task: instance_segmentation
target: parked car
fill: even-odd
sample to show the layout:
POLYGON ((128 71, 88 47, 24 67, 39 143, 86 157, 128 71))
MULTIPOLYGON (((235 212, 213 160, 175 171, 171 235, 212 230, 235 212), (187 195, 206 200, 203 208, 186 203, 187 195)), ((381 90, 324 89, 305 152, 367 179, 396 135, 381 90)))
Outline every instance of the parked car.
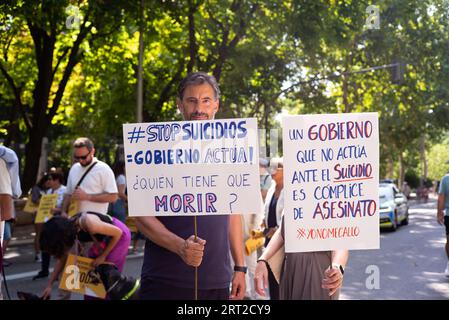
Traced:
POLYGON ((389 184, 394 184, 396 183, 394 179, 383 179, 379 181, 381 182, 379 183, 384 184, 382 183, 389 184))
POLYGON ((402 193, 399 190, 395 184, 389 183, 380 183, 379 188, 380 221, 380 228, 388 228, 394 231, 401 225, 407 225, 409 222, 409 209, 407 197, 402 193))

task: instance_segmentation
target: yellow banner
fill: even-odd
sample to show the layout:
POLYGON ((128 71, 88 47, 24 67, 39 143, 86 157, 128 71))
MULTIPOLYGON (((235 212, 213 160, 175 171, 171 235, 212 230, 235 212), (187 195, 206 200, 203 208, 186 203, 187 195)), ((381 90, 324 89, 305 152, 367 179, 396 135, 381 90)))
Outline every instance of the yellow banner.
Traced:
POLYGON ((68 210, 68 216, 71 217, 78 213, 79 211, 79 202, 75 200, 72 199, 70 202, 68 210))
POLYGON ((59 286, 60 289, 66 290, 77 293, 104 299, 106 296, 106 290, 100 280, 90 275, 88 271, 94 270, 93 261, 95 260, 85 257, 77 256, 70 254, 67 259, 59 286))
POLYGON ((127 217, 125 221, 126 226, 128 227, 131 232, 137 233, 138 231, 135 221, 135 218, 131 217, 127 217))
POLYGON ((248 256, 253 252, 264 245, 265 239, 264 237, 260 237, 256 238, 251 237, 245 241, 245 254, 248 256))
POLYGON ((39 206, 35 220, 35 223, 43 223, 48 221, 53 215, 51 210, 56 207, 58 196, 58 194, 49 194, 47 195, 42 195, 39 205, 39 206))
POLYGON ((32 199, 30 195, 27 199, 26 203, 23 209, 24 212, 30 213, 34 213, 38 210, 39 204, 40 203, 36 204, 32 202, 32 199))

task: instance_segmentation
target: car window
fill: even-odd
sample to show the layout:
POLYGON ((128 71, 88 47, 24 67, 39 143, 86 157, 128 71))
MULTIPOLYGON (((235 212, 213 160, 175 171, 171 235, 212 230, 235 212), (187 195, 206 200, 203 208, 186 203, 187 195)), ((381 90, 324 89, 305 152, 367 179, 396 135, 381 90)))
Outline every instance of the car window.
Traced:
POLYGON ((393 190, 391 187, 380 187, 379 190, 379 197, 381 202, 388 201, 394 199, 394 195, 393 190))

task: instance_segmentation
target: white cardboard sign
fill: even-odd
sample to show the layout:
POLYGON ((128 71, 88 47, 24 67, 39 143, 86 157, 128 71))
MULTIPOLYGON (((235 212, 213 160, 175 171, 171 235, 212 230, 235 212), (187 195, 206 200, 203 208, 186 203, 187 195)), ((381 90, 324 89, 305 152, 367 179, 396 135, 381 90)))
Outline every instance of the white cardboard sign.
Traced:
POLYGON ((255 118, 240 119, 124 124, 123 128, 129 211, 130 216, 177 216, 212 215, 237 213, 246 214, 260 212, 259 165, 259 156, 257 132, 257 122, 255 118))
POLYGON ((299 252, 322 251, 342 249, 378 249, 380 245, 379 234, 379 198, 378 194, 379 178, 379 142, 378 117, 377 113, 360 113, 356 114, 335 114, 288 116, 283 118, 284 181, 285 203, 284 211, 285 227, 285 252, 299 252))

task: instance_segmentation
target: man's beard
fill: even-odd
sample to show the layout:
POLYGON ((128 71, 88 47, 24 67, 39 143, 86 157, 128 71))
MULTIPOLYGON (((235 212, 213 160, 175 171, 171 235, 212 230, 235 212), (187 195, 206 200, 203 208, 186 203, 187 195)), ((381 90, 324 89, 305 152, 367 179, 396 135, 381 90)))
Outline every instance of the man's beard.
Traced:
POLYGON ((204 120, 209 120, 213 120, 214 116, 212 115, 211 119, 210 118, 208 114, 200 112, 195 112, 191 114, 190 115, 189 120, 192 121, 199 120, 197 119, 193 119, 193 117, 203 117, 207 118, 204 120))
POLYGON ((80 161, 80 165, 84 167, 85 167, 89 166, 92 162, 93 158, 90 158, 92 159, 88 162, 85 162, 85 164, 82 164, 80 161))

